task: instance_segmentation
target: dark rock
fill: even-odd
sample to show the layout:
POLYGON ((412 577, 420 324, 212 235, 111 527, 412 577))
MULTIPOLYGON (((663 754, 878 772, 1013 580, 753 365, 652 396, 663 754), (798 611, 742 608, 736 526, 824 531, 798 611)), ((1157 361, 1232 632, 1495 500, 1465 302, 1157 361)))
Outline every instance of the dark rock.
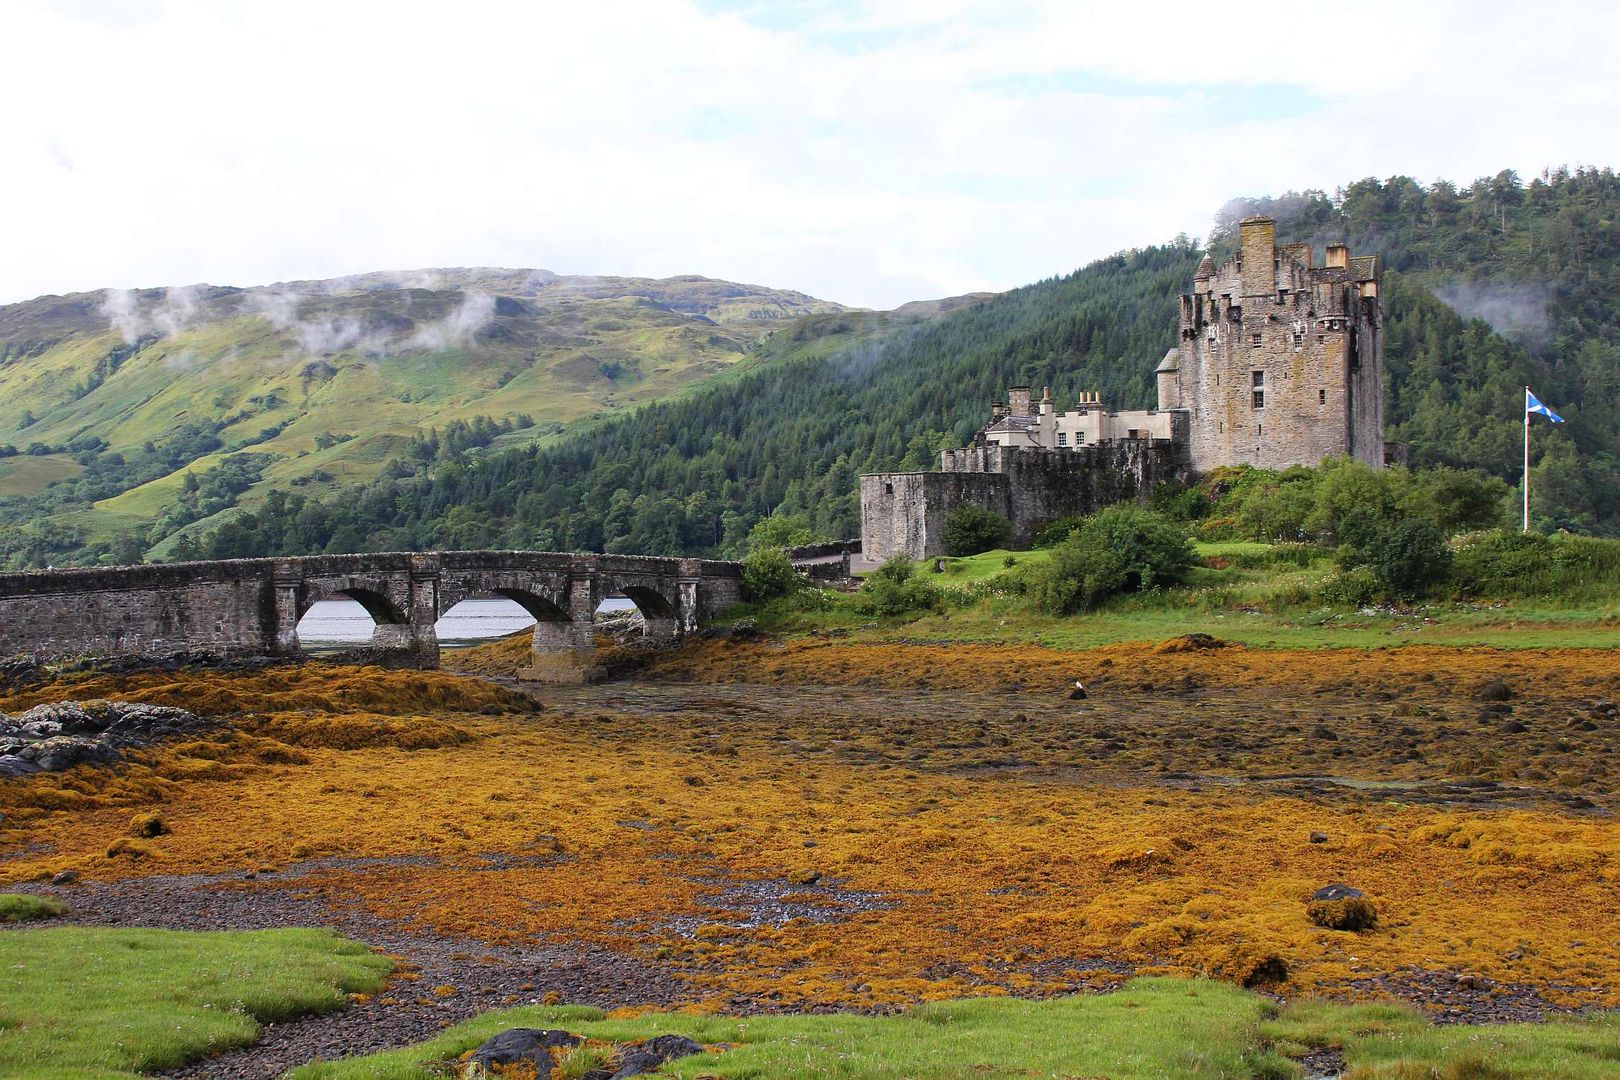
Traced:
POLYGON ((1327 741, 1337 741, 1338 737, 1334 731, 1324 725, 1319 725, 1312 730, 1311 735, 1315 739, 1327 741))
POLYGON ((1071 690, 1068 695, 1068 700, 1082 700, 1086 699, 1088 695, 1086 689, 1080 681, 1076 679, 1071 690))
POLYGON ((55 874, 50 880, 51 884, 57 886, 63 886, 75 883, 79 880, 81 875, 77 870, 68 869, 55 874))
POLYGON ((1476 700, 1484 702, 1504 702, 1512 699, 1514 695, 1510 686, 1503 679, 1494 679, 1481 684, 1476 690, 1474 696, 1476 700))
POLYGON ((1362 898, 1366 894, 1362 891, 1343 883, 1333 883, 1316 891, 1310 898, 1314 901, 1325 901, 1362 898))
POLYGON ((1316 831, 1309 834, 1309 842, 1313 844, 1323 844, 1328 842, 1329 838, 1325 832, 1316 831))
POLYGON ((627 1078, 654 1072, 665 1062, 658 1055, 640 1050, 632 1050, 615 1059, 618 1068, 611 1075, 611 1080, 623 1080, 627 1078))
POLYGON ((182 709, 138 703, 100 700, 41 704, 16 717, 0 716, 0 778, 42 771, 62 771, 85 762, 112 762, 123 748, 148 744, 158 739, 192 731, 212 723, 182 709))
POLYGON ((507 1065, 523 1062, 530 1062, 545 1066, 548 1074, 553 1061, 548 1051, 551 1047, 574 1047, 584 1042, 583 1038, 562 1030, 515 1028, 501 1032, 487 1040, 474 1050, 467 1060, 477 1063, 487 1069, 494 1065, 507 1065))
POLYGON ((639 1050, 659 1055, 663 1062, 703 1053, 705 1049, 703 1045, 687 1037, 674 1034, 659 1035, 641 1044, 639 1050))
POLYGON ((1519 734, 1529 732, 1529 727, 1522 721, 1516 720, 1512 720, 1503 725, 1501 730, 1507 734, 1519 734))

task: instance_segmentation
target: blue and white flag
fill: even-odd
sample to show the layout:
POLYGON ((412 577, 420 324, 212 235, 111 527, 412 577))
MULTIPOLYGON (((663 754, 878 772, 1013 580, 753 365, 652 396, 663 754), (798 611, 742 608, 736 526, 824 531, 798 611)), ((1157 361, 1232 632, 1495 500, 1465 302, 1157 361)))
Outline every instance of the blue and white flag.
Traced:
POLYGON ((1543 414, 1555 423, 1561 423, 1565 420, 1545 405, 1526 386, 1526 414, 1543 414))

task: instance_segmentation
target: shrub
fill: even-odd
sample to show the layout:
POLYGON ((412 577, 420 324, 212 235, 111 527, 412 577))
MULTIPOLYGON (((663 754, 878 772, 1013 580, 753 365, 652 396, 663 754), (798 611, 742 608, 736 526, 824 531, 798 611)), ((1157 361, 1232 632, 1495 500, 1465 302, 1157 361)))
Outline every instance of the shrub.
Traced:
POLYGON ((1451 564, 1451 555, 1439 526, 1425 518, 1406 518, 1379 531, 1362 545, 1366 559, 1381 587, 1389 594, 1403 598, 1412 598, 1428 592, 1447 581, 1451 564))
POLYGON ((800 587, 801 579, 785 552, 779 547, 759 547, 750 551, 742 562, 742 585, 745 596, 750 600, 763 601, 788 595, 800 587))
POLYGON ((1567 536, 1548 537, 1514 531, 1493 531, 1469 535, 1457 540, 1452 575, 1458 590, 1466 596, 1512 597, 1556 595, 1566 599, 1581 597, 1610 598, 1620 591, 1620 541, 1587 537, 1567 536))
POLYGON ((1009 520, 1002 515, 986 509, 970 505, 957 508, 947 516, 944 526, 944 540, 947 553, 955 558, 974 555, 1000 547, 1006 543, 1011 531, 1009 520))
POLYGON ((1066 515, 1049 522, 1036 531, 1033 538, 1033 545, 1037 548, 1052 548, 1063 542, 1077 529, 1082 525, 1085 519, 1082 515, 1066 515))
POLYGON ((895 616, 935 611, 941 606, 943 598, 939 589, 926 579, 916 575, 914 562, 903 554, 895 556, 885 563, 867 579, 859 594, 859 606, 870 613, 886 616, 895 616))
POLYGON ((1333 606, 1363 607, 1374 602, 1379 593, 1379 582, 1370 567, 1363 566, 1339 572, 1324 583, 1319 591, 1320 601, 1333 606))
POLYGON ((1092 516, 1055 549, 1051 561, 1030 579, 1029 591, 1040 607, 1052 613, 1066 614, 1090 608, 1105 597, 1125 591, 1148 589, 1181 581, 1196 560, 1183 526, 1159 513, 1127 503, 1106 508, 1092 516))

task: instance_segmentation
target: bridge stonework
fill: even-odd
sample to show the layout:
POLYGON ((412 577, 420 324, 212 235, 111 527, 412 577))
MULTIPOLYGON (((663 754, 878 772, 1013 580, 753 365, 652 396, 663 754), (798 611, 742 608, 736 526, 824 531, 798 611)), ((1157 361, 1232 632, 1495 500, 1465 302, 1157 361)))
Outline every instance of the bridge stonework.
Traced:
POLYGON ((530 663, 517 674, 545 681, 578 681, 586 677, 594 654, 593 616, 603 597, 624 594, 637 604, 652 638, 679 638, 741 599, 740 569, 736 563, 691 559, 514 551, 455 551, 322 556, 40 571, 0 575, 0 656, 23 654, 43 658, 77 655, 155 654, 204 649, 254 655, 295 654, 299 649, 297 625, 317 600, 345 597, 358 601, 376 621, 372 647, 399 651, 409 663, 429 668, 438 666, 437 619, 465 598, 499 596, 514 600, 536 619, 530 663))

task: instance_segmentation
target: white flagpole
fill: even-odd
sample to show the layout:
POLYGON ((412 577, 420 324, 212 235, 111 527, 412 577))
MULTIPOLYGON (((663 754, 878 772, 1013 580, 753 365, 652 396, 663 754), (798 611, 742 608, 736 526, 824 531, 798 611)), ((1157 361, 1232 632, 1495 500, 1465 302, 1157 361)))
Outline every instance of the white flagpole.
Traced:
POLYGON ((1524 457, 1522 493, 1523 497, 1523 532, 1528 534, 1529 484, 1529 401, 1530 390, 1527 385, 1525 389, 1524 414, 1524 457))

